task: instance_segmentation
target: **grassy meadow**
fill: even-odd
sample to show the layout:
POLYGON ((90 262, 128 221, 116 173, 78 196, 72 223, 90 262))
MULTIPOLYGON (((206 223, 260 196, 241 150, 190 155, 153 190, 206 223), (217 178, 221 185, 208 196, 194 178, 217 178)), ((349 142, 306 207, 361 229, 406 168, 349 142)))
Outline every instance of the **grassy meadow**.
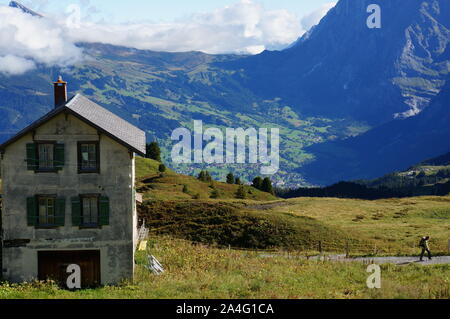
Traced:
MULTIPOLYGON (((341 230, 348 235, 368 243, 366 247, 354 245, 349 251, 354 254, 377 252, 378 255, 413 255, 418 253, 418 242, 422 236, 431 235, 430 246, 434 254, 449 254, 448 240, 450 239, 450 196, 445 197, 421 197, 398 199, 391 199, 371 201, 348 199, 324 198, 299 198, 286 201, 286 205, 281 205, 270 210, 270 214, 279 215, 289 214, 295 216, 308 217, 322 223, 328 227, 341 230)), ((333 243, 328 243, 332 246, 328 249, 325 242, 323 250, 332 249, 333 243)))
POLYGON ((431 236, 430 246, 434 254, 449 254, 448 243, 450 236, 450 196, 438 197, 419 197, 370 201, 366 200, 327 198, 298 198, 281 201, 270 194, 259 191, 246 185, 246 200, 237 200, 235 194, 239 186, 217 182, 204 183, 191 176, 181 175, 169 170, 161 176, 158 172, 158 162, 140 158, 137 162, 138 190, 143 193, 145 202, 140 208, 140 216, 144 219, 155 234, 170 234, 175 237, 212 245, 265 249, 280 249, 302 251, 306 253, 316 253, 321 245, 323 252, 336 253, 349 253, 356 256, 363 255, 416 255, 418 251, 418 243, 421 237, 427 235, 431 236), (210 198, 214 188, 218 189, 220 194, 219 198, 210 198))
POLYGON ((191 176, 179 175, 169 169, 161 175, 158 171, 159 162, 138 158, 137 163, 137 191, 144 194, 144 202, 139 207, 140 220, 144 219, 152 232, 146 252, 138 252, 135 278, 133 282, 124 282, 120 285, 72 292, 61 289, 54 283, 35 282, 16 285, 0 283, 0 298, 100 299, 119 298, 155 299, 170 298, 177 299, 200 298, 334 298, 341 299, 364 298, 450 298, 450 265, 382 265, 382 289, 371 289, 366 286, 367 266, 359 262, 319 261, 301 258, 290 258, 274 253, 264 258, 265 250, 308 256, 318 254, 320 246, 324 254, 340 254, 348 252, 351 256, 416 255, 419 251, 417 245, 421 236, 431 235, 430 246, 434 254, 449 254, 447 244, 450 232, 450 197, 423 197, 372 201, 329 198, 300 198, 283 200, 245 185, 246 199, 236 199, 237 186, 216 182, 202 182, 191 176), (147 254, 154 255, 165 267, 165 273, 158 276, 146 270, 147 254), (219 198, 212 198, 214 189, 218 190, 219 198))
POLYGON ((127 299, 185 299, 222 298, 226 299, 259 298, 304 298, 308 299, 323 298, 345 299, 360 298, 450 298, 450 265, 422 267, 415 265, 402 266, 382 265, 382 289, 368 289, 366 285, 367 276, 366 265, 359 263, 321 262, 279 257, 273 258, 263 258, 256 253, 213 248, 163 236, 159 236, 150 240, 147 252, 156 256, 166 269, 165 273, 159 276, 151 273, 145 268, 146 262, 145 253, 138 252, 135 282, 125 282, 118 286, 72 292, 59 289, 55 284, 38 282, 18 285, 0 284, 0 298, 91 299, 108 299, 112 298, 127 299))

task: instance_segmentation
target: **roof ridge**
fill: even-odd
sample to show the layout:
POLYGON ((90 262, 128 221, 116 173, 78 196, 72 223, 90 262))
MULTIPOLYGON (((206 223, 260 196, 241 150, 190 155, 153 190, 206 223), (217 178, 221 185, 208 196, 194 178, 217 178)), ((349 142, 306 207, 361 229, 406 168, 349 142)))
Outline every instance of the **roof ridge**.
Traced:
POLYGON ((92 125, 111 135, 113 137, 132 148, 138 153, 142 154, 146 154, 146 146, 145 131, 121 117, 83 95, 78 93, 65 105, 67 109, 81 117, 92 125))
POLYGON ((67 107, 70 105, 80 96, 83 96, 79 93, 76 93, 71 99, 62 106, 67 107))
POLYGON ((106 113, 107 113, 121 121, 125 122, 130 125, 143 132, 145 132, 139 128, 125 119, 119 116, 113 112, 109 110, 108 109, 85 96, 83 94, 77 93, 69 102, 64 105, 69 108, 70 108, 71 104, 76 102, 78 99, 82 98, 95 105, 100 108, 106 113))

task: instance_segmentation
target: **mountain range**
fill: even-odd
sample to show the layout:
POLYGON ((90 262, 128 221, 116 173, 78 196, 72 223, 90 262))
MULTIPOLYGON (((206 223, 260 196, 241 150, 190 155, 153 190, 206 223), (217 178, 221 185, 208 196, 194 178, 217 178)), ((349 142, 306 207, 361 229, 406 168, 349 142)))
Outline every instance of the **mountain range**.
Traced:
POLYGON ((29 14, 33 16, 39 17, 43 17, 42 15, 32 10, 27 7, 16 1, 12 1, 9 3, 9 7, 20 9, 23 12, 29 14))
POLYGON ((317 155, 318 160, 309 164, 305 167, 311 179, 324 183, 331 183, 348 179, 349 175, 352 179, 364 179, 371 178, 409 167, 425 159, 436 157, 448 152, 450 148, 450 76, 447 76, 446 83, 438 95, 426 109, 416 116, 401 120, 397 119, 381 125, 360 136, 340 141, 311 146, 309 151, 317 155))
MULTIPOLYGON (((96 43, 78 43, 88 57, 84 62, 65 69, 41 67, 20 76, 0 75, 0 139, 4 139, 49 110, 52 105, 51 82, 61 74, 69 83, 71 93, 80 92, 147 131, 148 140, 157 139, 164 148, 164 161, 179 172, 191 174, 203 167, 174 165, 168 156, 171 145, 170 134, 176 127, 192 127, 193 120, 203 120, 206 126, 225 127, 279 127, 281 135, 281 170, 273 179, 278 186, 292 187, 310 185, 324 185, 343 180, 374 178, 450 151, 449 137, 450 69, 450 1, 443 0, 377 0, 381 8, 382 28, 370 30, 366 24, 369 0, 340 0, 319 23, 289 48, 281 51, 266 51, 256 56, 226 55, 210 55, 199 52, 173 53, 147 51, 96 43)), ((244 180, 251 180, 260 170, 253 165, 218 165, 210 169, 214 177, 223 178, 230 169, 244 180)))
POLYGON ((450 33, 450 2, 439 0, 428 1, 418 0, 382 0, 376 2, 380 5, 382 26, 380 29, 369 29, 366 22, 369 15, 366 8, 374 2, 370 0, 341 0, 322 20, 318 25, 305 35, 293 47, 280 52, 266 52, 230 63, 232 69, 244 71, 245 84, 259 94, 268 98, 280 97, 298 111, 304 114, 345 117, 367 121, 375 126, 390 120, 394 117, 406 117, 417 114, 424 109, 442 88, 449 70, 450 51, 448 44, 450 33))

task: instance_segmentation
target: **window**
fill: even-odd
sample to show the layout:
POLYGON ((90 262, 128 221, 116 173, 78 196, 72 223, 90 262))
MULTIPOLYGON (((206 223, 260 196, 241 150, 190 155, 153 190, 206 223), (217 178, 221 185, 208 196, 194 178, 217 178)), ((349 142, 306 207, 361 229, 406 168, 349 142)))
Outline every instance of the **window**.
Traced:
POLYGON ((32 226, 46 228, 51 228, 60 226, 64 226, 65 222, 65 198, 59 198, 54 195, 40 195, 36 196, 27 198, 27 220, 28 226, 32 226))
POLYGON ((96 195, 91 195, 87 194, 74 197, 73 196, 71 200, 72 206, 72 226, 76 227, 87 228, 99 228, 103 226, 109 225, 110 205, 109 198, 104 196, 96 195))
POLYGON ((84 173, 82 172, 93 173, 99 173, 99 146, 98 142, 81 142, 78 144, 79 164, 79 172, 84 173))
POLYGON ((37 142, 33 143, 27 144, 26 149, 26 155, 27 169, 37 172, 55 172, 62 169, 64 165, 65 159, 65 153, 64 144, 59 144, 52 142, 37 142))
POLYGON ((43 226, 44 225, 54 225, 55 223, 55 198, 53 197, 39 197, 38 200, 38 224, 43 226))
POLYGON ((82 196, 82 224, 85 226, 97 226, 98 224, 99 210, 99 197, 97 196, 82 196))
POLYGON ((40 143, 42 144, 38 144, 38 164, 39 162, 38 169, 41 170, 50 170, 54 169, 54 144, 46 144, 40 143))

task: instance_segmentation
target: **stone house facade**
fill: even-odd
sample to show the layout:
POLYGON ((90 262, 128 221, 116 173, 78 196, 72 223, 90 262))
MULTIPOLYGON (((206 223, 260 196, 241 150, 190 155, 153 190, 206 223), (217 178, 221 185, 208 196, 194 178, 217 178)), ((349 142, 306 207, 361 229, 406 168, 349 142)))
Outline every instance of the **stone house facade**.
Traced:
POLYGON ((67 100, 67 83, 60 78, 55 84, 55 108, 38 120, 1 145, 1 173, 3 186, 2 203, 3 249, 3 278, 12 282, 22 282, 36 279, 43 280, 51 278, 63 283, 69 275, 67 269, 69 265, 78 265, 81 270, 81 281, 83 287, 118 283, 125 279, 132 279, 134 270, 134 254, 137 242, 137 215, 135 199, 135 155, 145 155, 145 133, 129 123, 79 94, 67 100))

